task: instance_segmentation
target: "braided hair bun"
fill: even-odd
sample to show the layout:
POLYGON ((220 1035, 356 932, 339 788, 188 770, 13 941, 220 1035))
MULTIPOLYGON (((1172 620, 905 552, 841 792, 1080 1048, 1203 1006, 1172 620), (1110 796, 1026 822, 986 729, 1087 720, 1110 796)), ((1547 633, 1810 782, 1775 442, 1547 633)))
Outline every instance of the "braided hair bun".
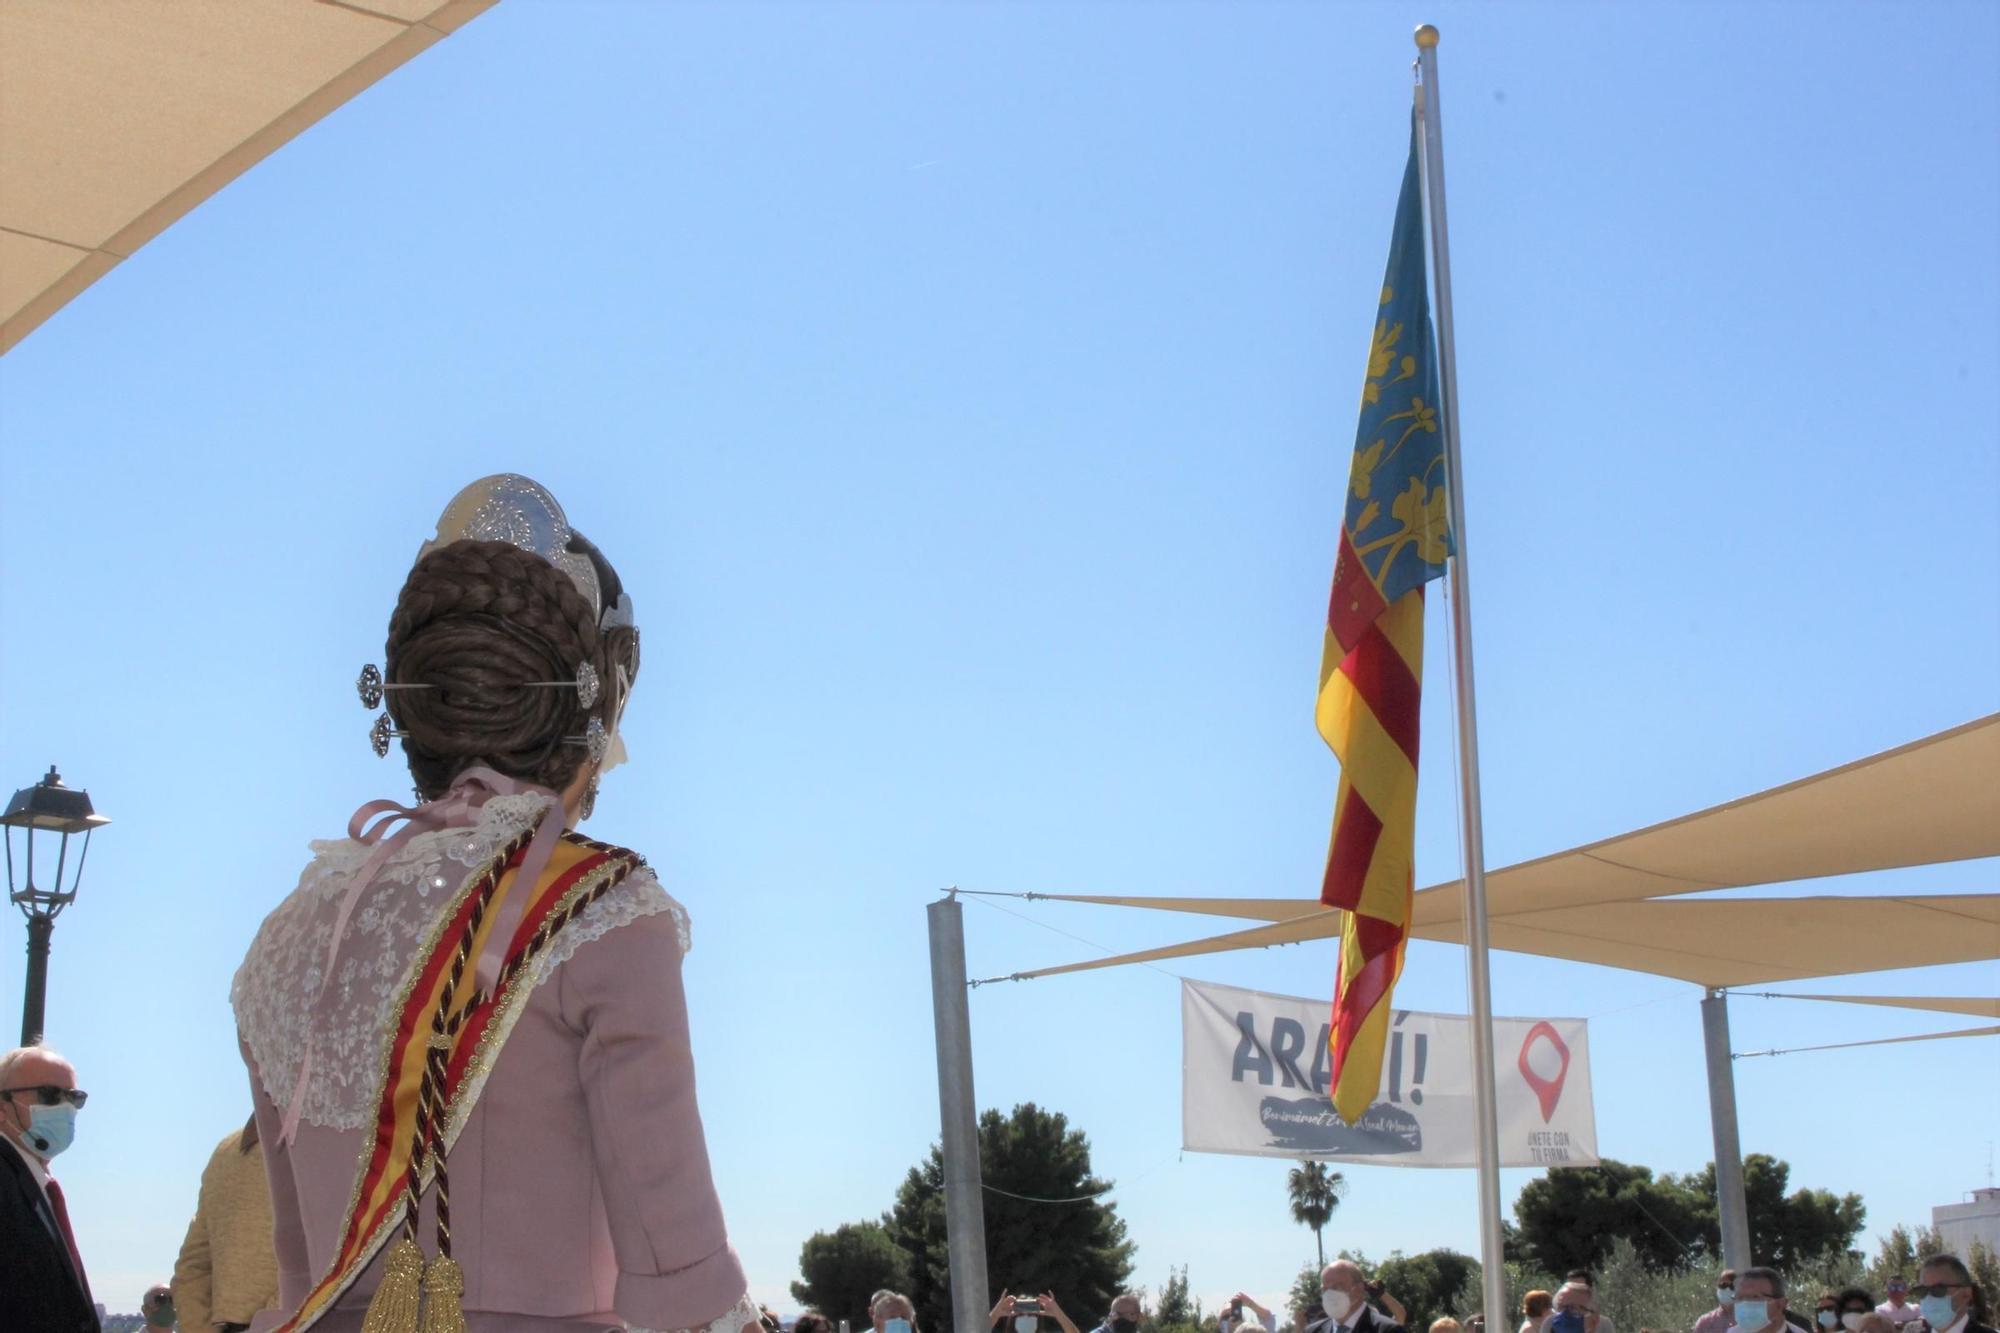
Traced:
MULTIPOLYGON (((387 697, 416 786, 425 799, 440 797, 462 770, 480 763, 508 776, 563 792, 589 760, 580 739, 593 715, 611 729, 624 700, 618 697, 616 666, 636 677, 636 631, 626 626, 601 633, 595 610, 570 577, 538 555, 503 542, 463 539, 428 551, 409 572, 390 622, 384 676, 392 684, 433 686, 429 689, 392 691, 387 697), (529 683, 574 680, 587 661, 605 684, 592 708, 581 707, 577 690, 529 683)), ((591 558, 608 605, 618 600, 621 584, 600 552, 579 534, 569 548, 591 558)))

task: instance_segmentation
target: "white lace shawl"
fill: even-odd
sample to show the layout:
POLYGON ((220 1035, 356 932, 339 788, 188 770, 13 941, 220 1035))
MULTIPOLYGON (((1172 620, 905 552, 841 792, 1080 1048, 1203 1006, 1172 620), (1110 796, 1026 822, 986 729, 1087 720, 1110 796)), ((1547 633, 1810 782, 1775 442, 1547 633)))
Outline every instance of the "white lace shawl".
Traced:
MULTIPOLYGON (((372 848, 350 839, 316 841, 297 889, 266 919, 232 984, 231 1000, 240 1034, 258 1068, 266 1094, 281 1108, 289 1104, 309 1042, 314 1060, 300 1118, 312 1124, 337 1130, 362 1130, 373 1120, 373 1073, 382 1066, 392 1005, 434 916, 473 870, 485 864, 505 843, 534 826, 549 798, 526 795, 494 797, 482 809, 478 825, 419 834, 397 850, 356 903, 317 1022, 312 1015, 340 902, 372 848)), ((673 916, 683 954, 690 945, 688 914, 643 866, 586 908, 539 958, 524 983, 536 987, 583 945, 635 919, 664 912, 673 916)))

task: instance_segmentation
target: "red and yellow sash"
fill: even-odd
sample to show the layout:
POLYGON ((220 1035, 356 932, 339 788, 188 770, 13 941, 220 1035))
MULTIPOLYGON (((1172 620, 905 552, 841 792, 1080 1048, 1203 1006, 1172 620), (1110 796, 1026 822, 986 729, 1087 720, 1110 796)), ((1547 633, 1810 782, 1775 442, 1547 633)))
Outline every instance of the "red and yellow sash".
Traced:
MULTIPOLYGON (((414 1225, 415 1201, 437 1173, 437 1157, 454 1143, 530 993, 529 966, 582 910, 643 864, 634 853, 565 832, 536 883, 523 890, 515 873, 532 837, 531 831, 510 842, 467 881, 433 923, 394 1006, 394 1025, 378 1080, 373 1133, 363 1152, 335 1260, 279 1333, 302 1333, 330 1309, 401 1225, 414 1225), (470 961, 480 957, 512 894, 528 893, 491 994, 480 991, 470 961)), ((440 1189, 440 1249, 448 1255, 448 1211, 440 1189)))

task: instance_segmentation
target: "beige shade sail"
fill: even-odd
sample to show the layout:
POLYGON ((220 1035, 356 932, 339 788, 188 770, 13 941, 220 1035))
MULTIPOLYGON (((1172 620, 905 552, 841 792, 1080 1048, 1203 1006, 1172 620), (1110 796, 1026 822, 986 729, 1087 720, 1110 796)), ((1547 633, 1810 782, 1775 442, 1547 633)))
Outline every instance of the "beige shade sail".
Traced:
POLYGON ((1768 998, 1794 999, 1894 1007, 2000 1018, 2000 997, 1936 997, 1861 995, 1829 995, 1768 992, 1768 998))
POLYGON ((112 0, 0 0, 0 354, 11 348, 68 301, 150 239, 313 123, 485 10, 494 0, 112 0))
MULTIPOLYGON (((1952 895, 1666 900, 1598 904, 1489 916, 1489 935, 1493 948, 1652 973, 1712 988, 2000 958, 2000 894, 1952 895)), ((1013 974, 1003 979, 1017 980, 1238 949, 1337 937, 1341 913, 1323 908, 1311 916, 1160 948, 1013 974)), ((1463 944, 1460 921, 1413 928, 1413 938, 1463 944)))
MULTIPOLYGON (((1623 835, 1487 872, 1489 916, 1575 905, 1622 902, 2000 855, 2000 714, 1994 714, 1910 744, 1795 782, 1623 835)), ((1029 897, 1285 922, 1314 918, 1324 909, 1314 898, 1175 898, 1037 893, 1029 897)), ((1462 914, 1462 880, 1421 889, 1413 898, 1412 925, 1421 938, 1424 927, 1456 922, 1462 914)))

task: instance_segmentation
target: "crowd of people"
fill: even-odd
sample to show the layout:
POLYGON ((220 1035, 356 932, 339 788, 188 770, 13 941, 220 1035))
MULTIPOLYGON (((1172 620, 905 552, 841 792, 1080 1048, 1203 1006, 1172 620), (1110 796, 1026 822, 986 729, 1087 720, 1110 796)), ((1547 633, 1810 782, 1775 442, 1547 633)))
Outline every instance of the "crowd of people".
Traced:
MULTIPOLYGON (((0 1190, 0 1308, 14 1327, 61 1333, 98 1328, 87 1271, 77 1248, 65 1197, 50 1165, 75 1139, 77 1113, 88 1101, 70 1061, 49 1048, 31 1045, 0 1055, 0 1160, 15 1187, 0 1190)), ((270 1199, 255 1117, 219 1142, 202 1174, 197 1203, 171 1281, 148 1289, 139 1312, 149 1327, 199 1333, 239 1333, 276 1300, 278 1283, 270 1199)), ((1816 1294, 1810 1318, 1780 1272, 1767 1266, 1720 1272, 1713 1306, 1686 1333, 1994 1333, 1979 1286, 1958 1256, 1940 1253, 1922 1259, 1914 1286, 1901 1273, 1888 1279, 1882 1301, 1860 1286, 1816 1294)), ((1324 1266, 1318 1308, 1290 1308, 1287 1333, 1407 1333, 1408 1312, 1395 1296, 1353 1261, 1342 1259, 1324 1266)), ((1617 1333, 1613 1319, 1601 1310, 1593 1273, 1571 1270, 1557 1289, 1526 1292, 1516 1333, 1617 1333)), ((1085 1333, 1053 1291, 1017 1294, 1003 1289, 989 1314, 993 1333, 1085 1333)), ((1281 1333, 1278 1312, 1239 1290, 1216 1318, 1215 1333, 1281 1333)), ((869 1298, 871 1333, 920 1333, 914 1303, 906 1294, 884 1289, 869 1298)), ((1142 1333, 1150 1324, 1140 1293, 1119 1294, 1088 1333, 1142 1333)), ((1485 1333, 1482 1316, 1435 1318, 1425 1333, 1485 1333)), ((848 1333, 819 1311, 807 1311, 793 1322, 790 1333, 848 1333)), ((766 1333, 782 1333, 778 1316, 764 1308, 758 1318, 766 1333)), ((1680 1333, 1644 1327, 1638 1333, 1680 1333)))
POLYGON ((1982 1292, 1962 1259, 1940 1252, 1921 1260, 1917 1284, 1911 1287, 1904 1274, 1892 1274, 1885 1283, 1885 1298, 1878 1304, 1870 1290, 1857 1286, 1817 1294, 1810 1322, 1793 1304, 1784 1275, 1770 1267, 1751 1267, 1738 1272, 1726 1269, 1719 1275, 1715 1307, 1697 1320, 1691 1333, 1858 1333, 1992 1333, 1982 1292))
MULTIPOLYGON (((1817 1296, 1811 1322, 1793 1304, 1784 1276, 1768 1266, 1722 1271, 1716 1290, 1716 1305, 1686 1330, 1641 1328, 1638 1333, 1992 1333, 1981 1292, 1964 1263, 1951 1253, 1924 1258, 1914 1287, 1900 1274, 1889 1279, 1882 1302, 1859 1286, 1817 1296)), ((1407 1333, 1408 1313, 1396 1297, 1351 1260, 1338 1260, 1322 1269, 1320 1306, 1291 1308, 1286 1321, 1290 1333, 1407 1333)), ((1581 1269, 1570 1271, 1556 1291, 1534 1290, 1525 1294, 1517 1333, 1617 1333, 1613 1319, 1599 1309, 1596 1276, 1581 1269)), ((1053 1292, 1019 1295, 1003 1289, 989 1314, 993 1333, 1084 1333, 1053 1292)), ((1244 1292, 1237 1292, 1216 1318, 1215 1333, 1281 1333, 1279 1313, 1244 1292)), ((920 1333, 910 1298, 894 1291, 877 1291, 869 1304, 873 1333, 920 1333)), ((1090 1333, 1141 1333, 1151 1325, 1140 1293, 1119 1294, 1090 1333)), ((1462 1320, 1448 1315, 1431 1321, 1424 1333, 1484 1333, 1484 1316, 1470 1315, 1462 1320)), ((834 1324, 819 1312, 807 1312, 794 1324, 792 1333, 835 1333, 834 1324)))

